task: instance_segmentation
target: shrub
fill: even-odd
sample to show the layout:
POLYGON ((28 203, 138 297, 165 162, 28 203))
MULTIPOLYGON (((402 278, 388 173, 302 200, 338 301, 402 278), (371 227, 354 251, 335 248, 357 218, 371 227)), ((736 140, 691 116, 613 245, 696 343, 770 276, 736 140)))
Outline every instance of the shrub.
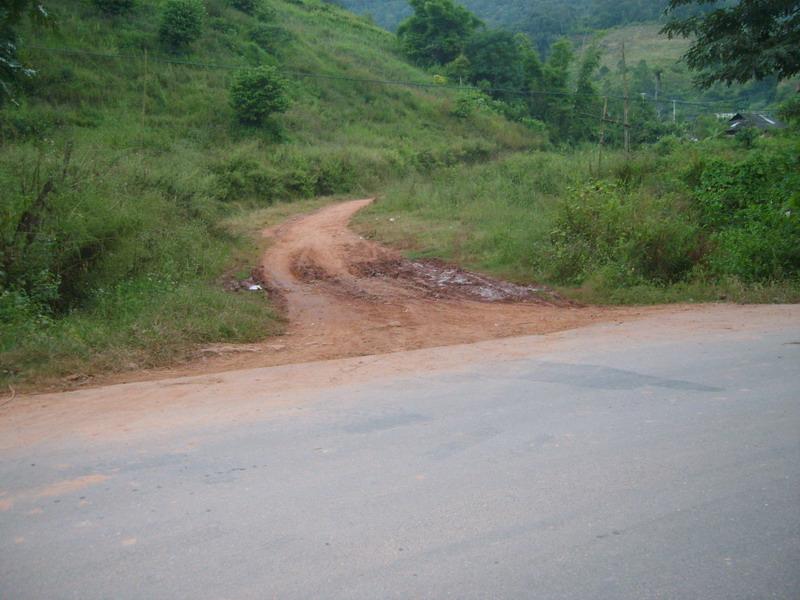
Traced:
POLYGON ((800 269, 800 202, 800 164, 796 146, 775 151, 755 150, 743 160, 733 163, 717 160, 708 162, 700 177, 700 183, 694 194, 702 225, 709 232, 713 248, 708 260, 711 270, 720 276, 731 275, 748 282, 796 277, 800 269))
POLYGON ((457 117, 462 118, 467 118, 475 112, 485 112, 489 113, 496 112, 496 106, 491 99, 484 93, 469 88, 459 92, 456 98, 456 104, 452 114, 457 117))
POLYGON ((580 284, 599 271, 613 286, 626 286, 644 282, 657 283, 671 283, 683 279, 694 266, 699 250, 699 231, 687 215, 677 212, 668 201, 653 201, 627 193, 621 185, 598 182, 582 188, 560 203, 551 235, 552 254, 551 265, 552 274, 559 282, 580 284))
POLYGON ((123 14, 130 11, 134 5, 134 0, 93 0, 95 5, 103 12, 110 15, 116 15, 123 14))
POLYGON ((800 95, 796 94, 779 107, 778 116, 785 120, 796 127, 800 129, 800 95))
POLYGON ((230 101, 240 122, 252 125, 258 125, 263 123, 273 114, 283 112, 289 107, 289 101, 286 95, 286 83, 276 68, 268 66, 259 67, 240 71, 236 76, 230 90, 230 101))
POLYGON ((199 38, 202 32, 206 13, 205 8, 201 0, 167 0, 162 12, 159 34, 163 43, 174 50, 181 50, 199 38))
POLYGON ((259 0, 230 0, 231 5, 235 8, 245 13, 250 15, 254 14, 259 7, 259 0))

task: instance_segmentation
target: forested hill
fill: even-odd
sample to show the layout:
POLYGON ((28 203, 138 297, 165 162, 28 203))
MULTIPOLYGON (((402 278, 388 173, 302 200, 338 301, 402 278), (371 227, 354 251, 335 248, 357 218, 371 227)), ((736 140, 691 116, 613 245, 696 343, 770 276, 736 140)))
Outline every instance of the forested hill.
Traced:
MULTIPOLYGON (((484 20, 487 25, 526 32, 541 48, 547 48, 555 38, 589 29, 603 29, 626 24, 658 20, 662 16, 666 2, 662 0, 460 0, 462 4, 484 20)), ((399 23, 412 12, 407 0, 334 0, 339 4, 359 14, 369 14, 375 22, 390 29, 396 28, 399 23)))

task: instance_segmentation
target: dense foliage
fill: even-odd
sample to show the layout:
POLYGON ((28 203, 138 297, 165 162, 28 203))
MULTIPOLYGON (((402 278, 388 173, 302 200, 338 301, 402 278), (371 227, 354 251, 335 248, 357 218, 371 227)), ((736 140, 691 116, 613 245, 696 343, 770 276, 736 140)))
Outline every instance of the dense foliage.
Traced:
POLYGON ((44 4, 35 0, 4 0, 0 5, 0 106, 5 101, 13 98, 13 91, 21 78, 31 77, 35 74, 35 70, 24 65, 19 57, 19 45, 20 41, 19 26, 27 19, 34 26, 39 27, 52 25, 52 19, 44 4))
POLYGON ((407 55, 418 64, 422 66, 443 65, 449 63, 462 53, 466 41, 481 23, 475 16, 451 0, 409 0, 415 13, 399 26, 397 34, 407 55))
POLYGON ((259 8, 259 4, 258 0, 231 0, 231 5, 241 11, 247 14, 254 14, 257 10, 259 8))
POLYGON ((103 12, 109 15, 120 15, 128 12, 132 10, 136 0, 93 0, 95 5, 103 12))
MULTIPOLYGON (((516 32, 523 32, 536 42, 540 52, 545 52, 554 41, 561 37, 594 29, 603 29, 633 23, 655 21, 661 19, 667 6, 667 0, 460 0, 460 4, 476 14, 490 26, 503 28, 516 32)), ((414 9, 407 0, 333 0, 338 4, 360 14, 369 14, 377 23, 394 30, 414 9)), ((688 11, 682 9, 677 13, 684 16, 688 11)))
MULTIPOLYGON (((601 92, 596 83, 601 54, 597 44, 588 45, 578 57, 566 37, 555 41, 543 62, 527 36, 523 34, 513 34, 506 30, 478 27, 478 21, 462 8, 457 10, 450 0, 423 1, 414 2, 415 12, 401 27, 399 34, 404 50, 410 58, 449 76, 461 84, 468 83, 488 96, 485 106, 490 106, 510 119, 520 121, 536 129, 544 122, 554 142, 567 143, 599 139, 602 101, 601 92), (435 32, 435 36, 429 37, 416 32, 435 32)), ((640 96, 635 95, 632 113, 636 118, 636 131, 632 138, 635 145, 654 141, 668 129, 655 112, 640 96)), ((471 112, 471 105, 481 106, 473 90, 462 95, 456 114, 464 115, 471 112)), ((612 144, 620 143, 622 137, 610 132, 606 140, 612 144)), ((611 119, 609 111, 606 121, 619 126, 619 118, 611 119)))
POLYGON ((693 4, 716 5, 712 12, 682 18, 676 14, 663 29, 670 35, 679 35, 692 38, 692 44, 686 55, 687 64, 698 73, 697 82, 706 87, 716 82, 730 83, 734 82, 743 83, 753 79, 761 80, 771 75, 786 79, 800 72, 800 0, 740 0, 732 5, 714 0, 670 0, 670 10, 673 14, 681 8, 693 4))
POLYGON ((237 74, 231 86, 231 103, 239 120, 245 124, 256 125, 262 124, 271 116, 276 113, 285 112, 289 106, 289 101, 286 95, 286 82, 275 67, 265 66, 244 70, 237 74))
POLYGON ((199 38, 202 33, 206 12, 202 0, 167 0, 162 10, 161 21, 159 32, 161 38, 165 45, 173 50, 183 50, 199 38))

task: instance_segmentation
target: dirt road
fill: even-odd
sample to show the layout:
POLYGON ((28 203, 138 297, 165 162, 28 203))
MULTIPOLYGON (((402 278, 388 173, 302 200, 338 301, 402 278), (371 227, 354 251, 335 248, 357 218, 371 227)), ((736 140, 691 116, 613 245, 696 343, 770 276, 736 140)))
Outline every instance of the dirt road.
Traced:
POLYGON ((372 202, 371 198, 332 204, 310 214, 300 215, 262 233, 271 240, 257 273, 288 320, 285 335, 253 344, 215 344, 201 349, 192 361, 169 368, 118 373, 92 378, 75 378, 68 382, 59 382, 52 390, 161 379, 419 349, 518 336, 563 331, 599 322, 628 321, 649 315, 686 310, 687 306, 641 307, 608 307, 582 306, 569 302, 543 287, 517 285, 466 271, 434 260, 410 261, 391 249, 362 238, 347 227, 352 215, 372 202))
POLYGON ((347 228, 352 215, 372 201, 366 198, 333 205, 264 233, 274 240, 262 261, 262 277, 282 300, 289 320, 287 335, 277 344, 271 343, 264 346, 268 362, 297 362, 407 350, 528 334, 545 333, 573 328, 597 321, 638 316, 654 309, 580 307, 561 298, 545 288, 519 286, 462 270, 436 261, 408 261, 392 250, 362 238, 347 228))
POLYGON ((162 371, 146 381, 60 393, 20 396, 0 404, 0 597, 374 598, 394 589, 398 597, 485 596, 524 597, 537 588, 543 597, 685 597, 703 589, 703 597, 761 596, 788 597, 798 588, 796 439, 800 306, 698 305, 640 309, 577 308, 545 290, 511 285, 433 262, 413 263, 347 230, 348 218, 367 201, 334 205, 273 230, 261 274, 285 305, 289 322, 287 335, 241 352, 221 352, 172 374, 162 371))

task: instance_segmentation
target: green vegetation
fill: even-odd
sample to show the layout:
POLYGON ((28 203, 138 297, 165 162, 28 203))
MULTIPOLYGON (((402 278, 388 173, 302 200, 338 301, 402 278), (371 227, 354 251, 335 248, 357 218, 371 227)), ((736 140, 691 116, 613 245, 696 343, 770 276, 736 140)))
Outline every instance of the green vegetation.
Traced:
POLYGON ((166 47, 174 51, 180 51, 184 50, 201 36, 205 18, 205 7, 201 0, 167 0, 162 10, 161 21, 159 32, 161 39, 166 47))
MULTIPOLYGON (((798 107, 794 98, 781 111, 794 128, 768 138, 751 129, 727 138, 714 117, 674 125, 662 106, 636 94, 689 88, 689 76, 632 44, 628 66, 632 155, 622 154, 622 66, 601 52, 621 33, 613 30, 597 43, 557 39, 541 54, 541 39, 480 26, 475 17, 449 0, 419 1, 397 37, 323 0, 49 0, 46 10, 34 0, 14 0, 0 9, 0 63, 4 102, 0 114, 0 383, 166 364, 190 355, 207 342, 252 342, 282 329, 280 321, 263 295, 226 292, 224 282, 245 278, 263 248, 256 232, 274 219, 334 197, 386 193, 380 203, 360 218, 364 230, 418 254, 439 256, 521 281, 546 281, 584 299, 605 302, 649 302, 692 299, 797 300, 800 264, 798 107)), ((737 87, 771 105, 787 92, 775 78, 737 87)), ((702 93, 721 94, 719 84, 702 93)))
POLYGON ((409 0, 415 13, 400 25, 397 34, 405 52, 413 61, 422 66, 444 65, 456 59, 462 52, 467 41, 481 23, 476 17, 452 0, 409 0))
POLYGON ((130 11, 134 5, 134 0, 94 0, 94 4, 102 11, 110 15, 119 15, 130 11))
POLYGON ((452 115, 458 94, 451 90, 384 86, 350 79, 432 81, 428 75, 408 64, 396 50, 394 36, 327 4, 310 0, 303 3, 261 2, 251 16, 223 0, 208 1, 203 33, 176 61, 162 52, 160 2, 138 0, 127 14, 117 17, 89 2, 50 1, 47 6, 58 22, 58 31, 37 30, 36 49, 24 43, 32 34, 26 21, 19 21, 20 61, 37 68, 37 76, 19 79, 17 106, 9 102, 0 111, 0 376, 3 383, 42 377, 159 365, 190 355, 199 345, 216 341, 251 342, 281 328, 264 298, 223 291, 223 281, 230 276, 246 277, 260 252, 249 231, 227 227, 226 222, 281 202, 324 195, 371 193, 393 179, 458 163, 480 161, 543 143, 543 137, 488 110, 463 118, 452 115), (272 67, 284 74, 289 108, 260 124, 242 123, 231 101, 240 72, 268 73, 272 67))
MULTIPOLYGON (((622 95, 623 91, 620 63, 622 41, 626 44, 628 69, 637 71, 631 82, 631 93, 647 94, 651 100, 661 99, 655 106, 656 112, 670 113, 673 105, 665 100, 674 99, 690 102, 722 102, 718 107, 682 105, 678 117, 692 119, 704 113, 743 110, 772 110, 794 93, 795 83, 780 84, 778 78, 759 66, 755 71, 764 76, 757 81, 732 85, 716 84, 707 89, 695 88, 690 70, 680 59, 690 48, 690 42, 681 38, 670 39, 660 31, 666 23, 664 13, 669 1, 634 0, 491 0, 462 0, 458 3, 472 11, 490 28, 502 28, 508 32, 525 34, 541 57, 547 57, 554 42, 565 37, 571 41, 579 56, 598 39, 602 54, 601 68, 592 75, 600 91, 612 95, 622 95)), ((340 4, 360 14, 368 14, 382 25, 394 28, 413 11, 406 0, 336 0, 340 4)), ((795 57, 794 50, 800 43, 790 44, 793 33, 784 33, 783 46, 778 45, 768 59, 761 51, 737 50, 733 55, 744 61, 759 56, 773 63, 780 56, 795 57)), ((719 2, 689 6, 677 6, 670 16, 679 19, 706 14, 720 6, 727 7, 732 2, 719 2)), ((735 18, 726 21, 729 27, 742 26, 742 21, 735 18)), ((460 76, 447 73, 457 82, 460 76)), ((523 85, 517 84, 514 89, 525 90, 523 85)), ((573 62, 572 69, 577 70, 577 62, 573 62)))
MULTIPOLYGON (((558 39, 566 35, 583 34, 592 30, 606 29, 627 24, 656 21, 662 18, 668 1, 638 0, 462 0, 458 2, 491 26, 524 33, 537 42, 540 51, 544 52, 558 39)), ((378 24, 393 30, 413 12, 407 0, 334 0, 338 4, 360 14, 369 14, 378 24)), ((679 15, 692 14, 684 9, 677 11, 679 15)))
POLYGON ((42 4, 35 0, 5 0, 0 6, 0 106, 10 100, 14 103, 14 93, 19 80, 32 77, 36 72, 32 69, 23 65, 19 58, 19 29, 25 21, 32 28, 41 28, 50 26, 52 22, 51 16, 42 4))
POLYGON ((697 81, 701 87, 707 87, 714 83, 745 83, 753 79, 760 80, 773 75, 781 79, 786 79, 800 73, 800 0, 740 0, 734 3, 712 2, 713 10, 707 14, 677 15, 681 8, 697 4, 709 6, 708 0, 669 0, 669 9, 671 18, 664 28, 666 33, 692 39, 691 46, 686 55, 686 61, 691 69, 698 72, 697 81))
POLYGON ((286 82, 275 67, 265 65, 260 67, 244 70, 238 73, 231 87, 231 103, 239 120, 243 123, 254 125, 262 125, 272 114, 285 112, 289 106, 289 101, 286 95, 286 82))
POLYGON ((553 284, 575 297, 594 302, 658 302, 679 300, 800 301, 800 141, 795 134, 771 139, 761 139, 749 150, 733 139, 710 139, 688 147, 669 137, 628 161, 619 151, 606 156, 599 168, 596 154, 585 149, 566 153, 540 152, 518 155, 478 168, 456 167, 439 171, 431 179, 416 177, 391 185, 380 202, 359 217, 359 228, 366 234, 404 247, 414 256, 436 256, 517 280, 553 284))

